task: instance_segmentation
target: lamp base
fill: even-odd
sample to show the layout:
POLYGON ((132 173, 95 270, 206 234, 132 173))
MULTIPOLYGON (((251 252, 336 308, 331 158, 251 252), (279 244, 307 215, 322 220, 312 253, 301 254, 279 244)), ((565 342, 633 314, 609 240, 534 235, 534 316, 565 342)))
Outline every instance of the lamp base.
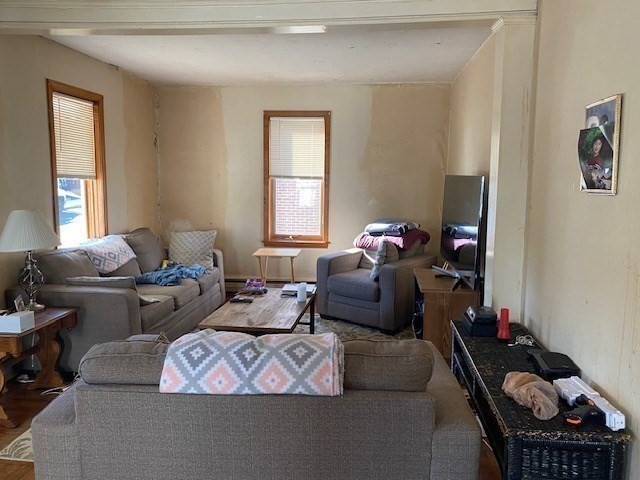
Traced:
POLYGON ((29 303, 29 304, 25 306, 25 310, 33 311, 35 312, 39 312, 43 311, 46 307, 43 305, 38 303, 33 300, 29 303))
POLYGON ((19 277, 19 284, 29 298, 29 303, 25 308, 35 312, 39 312, 45 309, 45 306, 37 303, 36 300, 37 291, 44 284, 44 277, 37 267, 37 263, 33 256, 33 250, 28 250, 25 262, 25 267, 19 277))

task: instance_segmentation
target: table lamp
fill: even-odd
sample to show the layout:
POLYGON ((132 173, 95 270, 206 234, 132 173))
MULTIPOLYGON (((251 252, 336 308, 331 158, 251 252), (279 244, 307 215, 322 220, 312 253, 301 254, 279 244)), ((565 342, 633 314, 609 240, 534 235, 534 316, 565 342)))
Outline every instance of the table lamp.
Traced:
POLYGON ((25 308, 34 312, 43 310, 44 306, 36 302, 37 291, 44 282, 44 277, 37 267, 36 261, 33 257, 33 250, 52 248, 61 244, 58 236, 44 218, 40 212, 25 210, 14 210, 10 214, 0 237, 0 252, 15 252, 26 251, 25 266, 19 277, 19 284, 28 296, 30 302, 25 308))

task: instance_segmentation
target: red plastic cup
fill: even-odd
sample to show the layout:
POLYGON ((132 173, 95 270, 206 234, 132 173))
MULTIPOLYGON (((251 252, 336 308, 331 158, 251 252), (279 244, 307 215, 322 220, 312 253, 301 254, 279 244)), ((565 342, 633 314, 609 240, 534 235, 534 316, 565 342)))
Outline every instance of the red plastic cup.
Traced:
POLYGON ((504 341, 509 341, 510 339, 509 308, 502 308, 500 311, 499 327, 497 335, 497 338, 504 341))

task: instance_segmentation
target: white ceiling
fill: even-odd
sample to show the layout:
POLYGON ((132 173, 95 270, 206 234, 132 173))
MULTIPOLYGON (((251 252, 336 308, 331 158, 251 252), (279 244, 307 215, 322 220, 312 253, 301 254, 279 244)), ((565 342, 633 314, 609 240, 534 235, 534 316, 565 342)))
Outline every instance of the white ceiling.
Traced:
POLYGON ((339 29, 329 29, 324 33, 292 34, 258 33, 230 33, 202 35, 47 35, 48 38, 107 63, 116 65, 157 85, 185 85, 293 84, 360 83, 451 82, 491 33, 490 27, 485 25, 457 26, 446 27, 424 24, 419 26, 377 26, 339 29))

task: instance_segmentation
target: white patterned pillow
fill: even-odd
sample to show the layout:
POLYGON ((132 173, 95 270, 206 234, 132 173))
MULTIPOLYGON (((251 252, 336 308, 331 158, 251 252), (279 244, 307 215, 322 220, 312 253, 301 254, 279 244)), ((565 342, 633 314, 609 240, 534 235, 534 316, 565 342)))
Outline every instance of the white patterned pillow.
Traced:
POLYGON ((102 238, 91 239, 79 246, 78 248, 84 250, 98 271, 103 274, 111 273, 128 262, 132 259, 136 258, 136 254, 123 238, 117 235, 109 235, 102 238))
POLYGON ((214 244, 217 234, 216 230, 208 231, 174 232, 170 233, 169 260, 174 262, 190 266, 198 264, 207 269, 213 268, 213 252, 214 244))

